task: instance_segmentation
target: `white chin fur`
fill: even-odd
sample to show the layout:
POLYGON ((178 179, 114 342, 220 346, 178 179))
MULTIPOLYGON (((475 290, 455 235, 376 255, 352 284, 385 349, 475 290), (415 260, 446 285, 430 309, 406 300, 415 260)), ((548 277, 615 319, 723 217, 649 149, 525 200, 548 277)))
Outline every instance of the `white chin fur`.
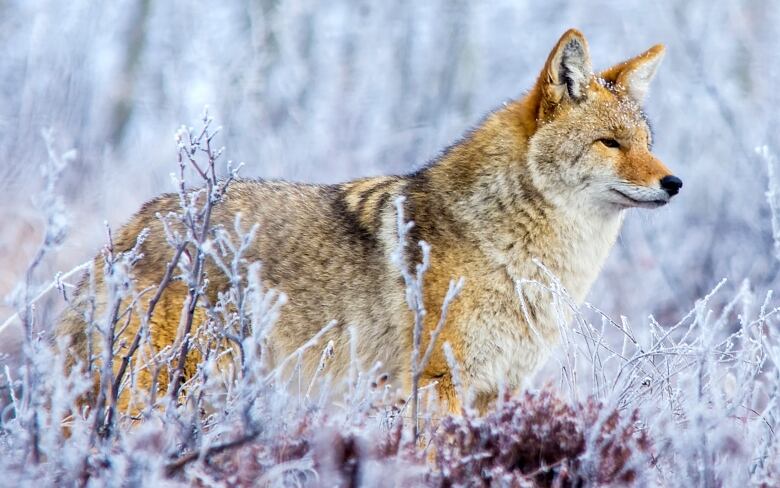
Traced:
POLYGON ((671 198, 665 190, 658 188, 652 188, 643 186, 622 184, 611 186, 609 190, 610 194, 609 198, 611 202, 624 207, 656 208, 665 205, 671 198))

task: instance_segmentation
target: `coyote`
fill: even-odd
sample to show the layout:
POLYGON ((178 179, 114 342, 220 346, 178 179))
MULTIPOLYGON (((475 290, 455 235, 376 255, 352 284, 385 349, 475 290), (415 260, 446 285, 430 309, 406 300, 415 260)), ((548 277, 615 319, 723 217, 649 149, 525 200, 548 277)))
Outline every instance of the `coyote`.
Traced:
MULTIPOLYGON (((551 273, 577 303, 584 299, 618 234, 626 208, 656 208, 667 204, 683 185, 651 152, 651 130, 640 106, 665 52, 662 44, 606 70, 593 75, 587 42, 578 30, 566 31, 551 51, 534 86, 520 99, 509 101, 425 167, 406 175, 365 178, 331 186, 256 180, 236 180, 213 210, 212 223, 231 229, 238 212, 246 226, 257 223, 260 229, 247 257, 262 262, 262 283, 290 297, 268 337, 268 359, 273 365, 316 335, 330 319, 338 324, 322 336, 321 346, 303 355, 300 372, 310 379, 317 370, 323 345, 332 340, 334 348, 325 373, 337 380, 348 376, 350 368, 350 328, 355 328, 358 366, 368 369, 380 361, 390 383, 406 394, 410 392, 413 316, 406 301, 404 282, 392 256, 398 245, 396 199, 402 195, 405 217, 414 223, 406 263, 416 263, 420 256, 417 240, 430 244, 430 267, 424 277, 423 352, 439 319, 440 310, 451 279, 463 276, 465 287, 449 307, 445 323, 420 380, 420 385, 433 384, 444 409, 458 413, 462 406, 442 343, 448 342, 459 365, 459 381, 477 402, 489 402, 503 388, 519 388, 558 338, 558 317, 552 308, 550 290, 541 286, 517 286, 518 279, 549 283, 551 273)), ((113 240, 116 251, 132 249, 142 228, 150 231, 141 248, 144 257, 132 268, 138 290, 157 287, 173 254, 157 216, 179 209, 178 195, 168 193, 146 203, 113 240)), ((174 343, 187 290, 184 283, 173 281, 162 295, 150 323, 151 342, 161 349, 174 343)), ((72 356, 84 358, 87 348, 86 319, 78 304, 66 312, 56 333, 70 338, 72 356)), ((229 286, 228 278, 214 263, 205 262, 211 298, 229 286)), ((101 259, 94 260, 98 309, 106 304, 101 259)), ((122 334, 132 339, 139 326, 139 318, 131 317, 122 334)), ((136 383, 151 385, 149 374, 138 370, 136 383)), ((184 369, 192 375, 198 357, 192 356, 184 369)), ((83 298, 90 286, 83 282, 76 295, 83 298)))

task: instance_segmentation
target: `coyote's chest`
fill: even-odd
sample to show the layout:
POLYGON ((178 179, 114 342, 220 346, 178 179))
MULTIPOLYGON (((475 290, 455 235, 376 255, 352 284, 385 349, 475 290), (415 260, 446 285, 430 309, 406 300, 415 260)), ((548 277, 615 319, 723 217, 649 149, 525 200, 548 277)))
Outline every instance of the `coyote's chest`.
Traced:
POLYGON ((550 301, 546 288, 534 283, 524 283, 517 286, 505 272, 497 273, 486 278, 494 284, 481 295, 479 307, 474 312, 464 330, 467 340, 466 374, 471 376, 471 382, 476 392, 494 392, 502 387, 511 388, 521 387, 523 379, 528 377, 547 356, 550 348, 556 343, 558 335, 557 329, 552 319, 550 307, 539 305, 550 301), (541 295, 548 295, 544 300, 541 295))
POLYGON ((575 222, 567 227, 562 239, 550 239, 544 256, 526 256, 481 279, 482 292, 480 302, 467 327, 470 343, 470 359, 474 362, 471 370, 477 391, 495 391, 503 385, 511 388, 520 387, 522 383, 547 357, 558 341, 560 328, 568 326, 574 306, 582 302, 601 268, 617 236, 622 218, 617 214, 614 218, 592 221, 575 222))
POLYGON ((556 247, 552 249, 545 264, 560 282, 570 296, 578 304, 582 302, 601 269, 618 235, 622 221, 622 212, 604 216, 600 215, 573 219, 565 226, 560 238, 556 247))

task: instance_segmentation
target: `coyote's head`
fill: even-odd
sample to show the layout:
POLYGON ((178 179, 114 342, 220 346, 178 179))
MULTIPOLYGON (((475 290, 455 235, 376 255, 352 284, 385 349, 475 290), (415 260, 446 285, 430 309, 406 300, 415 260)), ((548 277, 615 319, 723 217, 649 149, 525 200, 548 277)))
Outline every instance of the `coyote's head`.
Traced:
POLYGON ((585 205, 603 209, 633 207, 654 208, 665 204, 682 188, 682 181, 651 153, 652 135, 641 106, 649 85, 663 56, 664 48, 660 44, 639 55, 598 74, 593 74, 586 40, 580 32, 570 29, 560 39, 550 54, 537 82, 528 99, 534 106, 536 129, 529 140, 529 164, 534 182, 544 194, 561 205, 585 205))

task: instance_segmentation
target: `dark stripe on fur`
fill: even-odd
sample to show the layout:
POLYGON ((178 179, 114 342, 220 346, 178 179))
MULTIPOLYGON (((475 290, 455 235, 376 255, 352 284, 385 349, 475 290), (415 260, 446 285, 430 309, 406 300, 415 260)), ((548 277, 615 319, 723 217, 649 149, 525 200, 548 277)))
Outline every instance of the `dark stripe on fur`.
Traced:
MULTIPOLYGON (((367 189, 359 193, 358 198, 358 202, 355 211, 357 215, 362 216, 365 210, 365 206, 372 195, 385 188, 395 183, 397 181, 394 179, 388 179, 378 183, 367 189)), ((371 209, 375 211, 378 209, 377 208, 371 209)))
POLYGON ((375 234, 363 224, 359 216, 356 212, 349 209, 346 200, 346 194, 340 186, 329 186, 324 189, 331 204, 331 208, 338 221, 342 223, 342 229, 346 235, 355 240, 363 243, 369 248, 375 248, 377 245, 377 239, 375 234))

